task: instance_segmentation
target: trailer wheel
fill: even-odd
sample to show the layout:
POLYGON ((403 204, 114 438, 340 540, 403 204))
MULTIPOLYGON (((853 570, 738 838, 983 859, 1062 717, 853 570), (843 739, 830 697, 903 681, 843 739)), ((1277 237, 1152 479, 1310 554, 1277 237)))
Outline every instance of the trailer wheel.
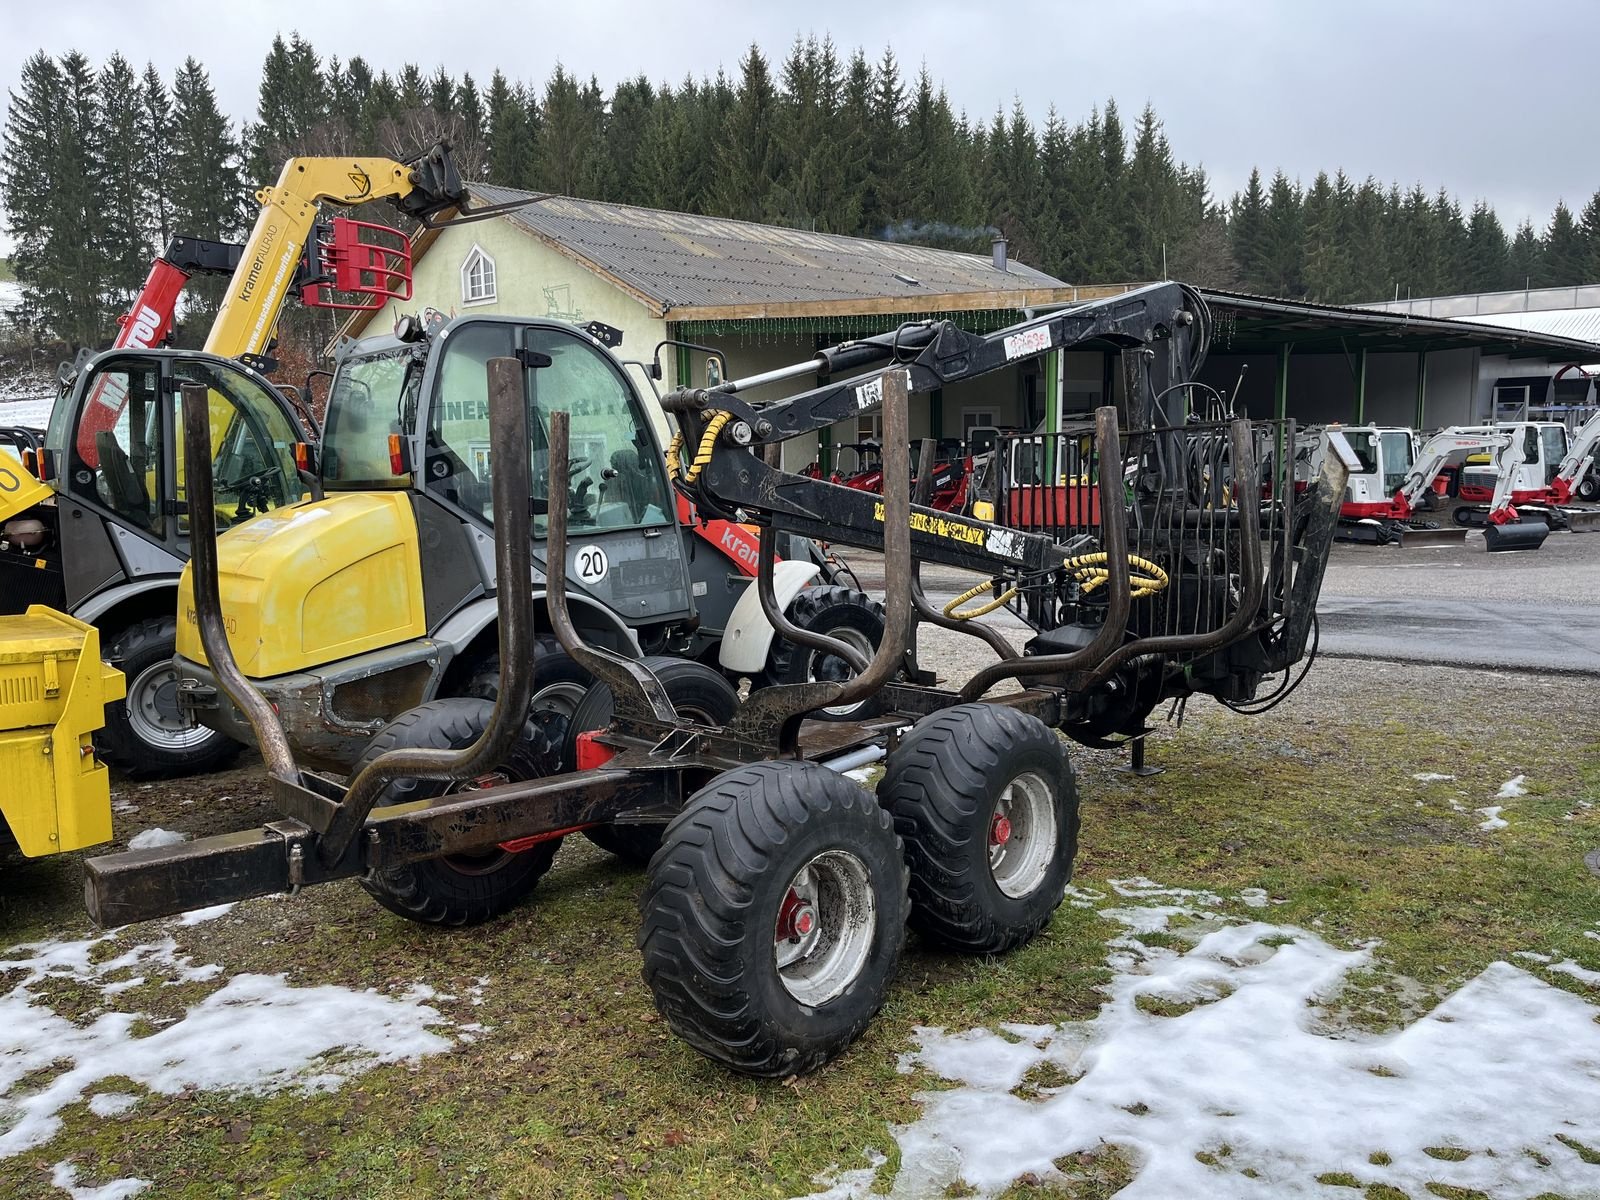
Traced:
MULTIPOLYGON (((885 609, 882 603, 855 589, 841 586, 817 586, 802 589, 791 603, 788 616, 798 627, 840 639, 869 660, 874 654, 885 632, 885 609)), ((757 687, 775 684, 847 680, 855 676, 854 670, 840 658, 810 648, 793 645, 780 637, 774 640, 765 670, 752 684, 757 687)), ((853 704, 819 709, 811 715, 818 719, 839 721, 864 719, 880 712, 881 704, 872 697, 853 704)))
POLYGON ((1033 716, 999 705, 963 704, 921 720, 888 758, 878 789, 878 800, 892 815, 910 866, 911 923, 919 932, 952 948, 975 953, 1001 953, 1027 941, 1041 930, 1063 899, 1075 856, 1079 819, 1075 780, 1065 745, 1052 729, 1033 716))
MULTIPOLYGON (((721 726, 731 720, 739 704, 738 694, 724 676, 714 669, 696 661, 653 655, 642 662, 655 672, 679 715, 700 725, 721 726)), ((632 865, 644 866, 660 846, 664 825, 607 824, 582 831, 589 841, 632 865)), ((606 728, 611 723, 615 700, 608 684, 597 682, 586 692, 573 714, 567 730, 563 760, 569 770, 576 766, 576 741, 578 734, 606 728)))
POLYGON ((903 947, 908 906, 906 867, 889 816, 856 784, 817 764, 790 760, 758 763, 724 772, 695 794, 667 830, 641 898, 643 974, 661 1014, 675 1033, 710 1058, 742 1074, 780 1078, 813 1070, 839 1054, 864 1031, 884 1000, 903 947))
MULTIPOLYGON (((550 869, 561 840, 553 839, 516 854, 493 848, 480 853, 450 855, 375 871, 360 883, 384 908, 410 920, 428 924, 460 926, 480 923, 499 915, 520 901, 550 869)), ((410 710, 380 731, 369 744, 352 773, 383 752, 397 747, 459 749, 472 744, 488 726, 493 703, 469 697, 433 701, 410 710)), ((530 719, 506 761, 487 776, 465 781, 398 779, 388 784, 376 802, 383 807, 553 774, 560 770, 559 743, 545 722, 530 719)))
POLYGON ((131 778, 155 778, 201 773, 217 769, 241 750, 240 744, 186 716, 177 706, 177 676, 171 661, 175 653, 176 619, 168 616, 135 623, 110 640, 105 656, 118 663, 126 678, 126 697, 106 707, 104 728, 94 736, 102 758, 131 778))

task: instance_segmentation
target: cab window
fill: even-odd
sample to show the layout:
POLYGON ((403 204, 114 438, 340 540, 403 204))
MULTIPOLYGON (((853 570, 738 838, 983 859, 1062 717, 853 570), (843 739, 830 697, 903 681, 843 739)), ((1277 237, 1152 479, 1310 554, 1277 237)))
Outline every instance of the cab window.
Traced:
MULTIPOLYGON (((216 521, 219 530, 258 514, 296 502, 303 492, 292 455, 297 432, 284 410, 282 399, 261 382, 221 364, 198 360, 183 360, 175 364, 174 430, 182 430, 181 386, 197 383, 207 387, 216 521)), ((186 499, 183 438, 176 438, 175 453, 177 485, 181 497, 186 499)), ((179 535, 188 535, 187 505, 179 505, 179 535)))
POLYGON ((340 363, 331 384, 321 450, 322 481, 331 490, 356 490, 410 487, 410 476, 393 474, 389 435, 408 431, 414 418, 422 368, 411 346, 346 359, 340 363))
POLYGON ((129 359, 103 362, 86 382, 81 416, 70 448, 68 478, 71 492, 110 509, 130 525, 163 540, 165 528, 160 484, 163 434, 160 404, 160 362, 129 359))
MULTIPOLYGON (((546 503, 549 491, 548 414, 559 409, 571 414, 568 511, 570 528, 608 529, 667 523, 669 511, 664 467, 650 436, 643 411, 620 371, 604 352, 576 335, 550 328, 522 330, 527 350, 549 356, 550 365, 526 369, 530 460, 535 536, 547 531, 546 503)), ((492 523, 492 466, 489 442, 487 363, 490 358, 513 354, 518 329, 502 322, 462 325, 448 337, 431 399, 425 453, 425 476, 429 490, 492 523)))
POLYGON ((1544 477, 1543 482, 1547 485, 1553 482, 1567 453, 1567 438, 1565 429, 1558 426, 1541 428, 1541 438, 1543 442, 1543 457, 1544 477))

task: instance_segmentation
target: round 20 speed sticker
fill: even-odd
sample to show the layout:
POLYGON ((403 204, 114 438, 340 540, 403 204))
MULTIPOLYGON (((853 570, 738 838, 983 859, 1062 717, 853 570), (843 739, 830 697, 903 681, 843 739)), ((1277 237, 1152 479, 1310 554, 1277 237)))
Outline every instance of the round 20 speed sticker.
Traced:
POLYGON ((577 548, 574 553, 574 571, 578 579, 587 584, 597 584, 606 578, 609 568, 609 562, 603 549, 596 545, 585 545, 577 548))

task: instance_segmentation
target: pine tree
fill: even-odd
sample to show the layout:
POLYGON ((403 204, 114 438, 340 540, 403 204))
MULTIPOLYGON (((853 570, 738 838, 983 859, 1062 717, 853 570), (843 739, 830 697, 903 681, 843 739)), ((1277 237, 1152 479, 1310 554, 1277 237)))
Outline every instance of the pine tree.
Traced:
POLYGON ((769 220, 774 208, 772 182, 776 156, 777 98, 765 58, 753 42, 741 62, 741 80, 735 103, 725 121, 717 151, 717 174, 711 200, 718 215, 753 221, 769 220))
POLYGON ((1600 283, 1600 191, 1596 191, 1578 218, 1579 233, 1585 244, 1586 250, 1582 277, 1584 283, 1600 283))
POLYGON ((140 83, 130 64, 118 53, 113 53, 99 73, 97 84, 99 98, 96 142, 100 148, 100 182, 99 225, 95 248, 100 260, 102 287, 108 309, 118 314, 124 310, 148 273, 152 250, 146 231, 146 171, 149 149, 145 131, 140 83))
POLYGON ((1443 276, 1440 234, 1436 212, 1431 199, 1418 182, 1407 191, 1397 210, 1392 213, 1393 242, 1392 263, 1395 268, 1401 296, 1426 296, 1439 291, 1443 276))
POLYGON ((1510 247, 1510 282, 1512 290, 1542 287, 1546 285, 1543 261, 1543 248, 1530 220, 1525 219, 1519 226, 1510 247))
POLYGON ((1305 293, 1302 197, 1299 187, 1280 169, 1275 174, 1268 191, 1267 210, 1261 237, 1261 283, 1267 294, 1287 298, 1301 298, 1305 293))
POLYGON ((841 233, 880 236, 883 227, 869 228, 867 210, 871 185, 872 166, 868 160, 873 133, 873 72, 863 53, 858 48, 852 54, 845 70, 840 92, 839 112, 835 127, 839 150, 833 166, 838 184, 834 202, 825 227, 841 233))
MULTIPOLYGON (((227 240, 241 233, 246 186, 241 178, 238 147, 226 118, 219 110, 213 88, 203 67, 192 57, 187 59, 174 78, 171 168, 172 221, 175 230, 189 236, 227 240)), ((199 331, 207 326, 226 286, 222 279, 196 279, 187 288, 194 318, 184 332, 192 340, 199 340, 199 331)))
POLYGON ((1230 230, 1234 258, 1244 286, 1248 289, 1258 291, 1263 290, 1266 271, 1264 259, 1264 237, 1267 211, 1266 198, 1258 168, 1253 168, 1244 191, 1235 195, 1232 200, 1230 230))
POLYGON ((1574 286, 1583 282, 1587 263, 1587 245, 1570 211, 1563 201, 1559 200, 1543 240, 1541 260, 1545 279, 1544 286, 1553 287, 1574 286))
POLYGON ((1137 123, 1132 154, 1128 169, 1128 202, 1123 233, 1129 249, 1129 277, 1153 279, 1164 276, 1168 251, 1184 234, 1184 196, 1171 150, 1153 106, 1147 104, 1137 123))
POLYGON ((1505 290, 1515 286, 1510 263, 1509 248, 1504 230, 1494 212, 1485 201, 1479 200, 1474 204, 1467 228, 1466 257, 1464 287, 1474 293, 1505 290))
MULTIPOLYGON (((459 113, 466 138, 473 148, 473 157, 477 165, 484 161, 486 138, 486 122, 483 98, 470 73, 464 73, 454 99, 455 110, 459 113)), ((473 177, 483 168, 475 166, 473 177)))
POLYGON ((428 90, 428 105, 436 114, 447 115, 454 111, 455 86, 451 78, 441 64, 429 79, 428 90))
POLYGON ((561 195, 592 196, 592 160, 598 152, 594 115, 585 101, 584 90, 558 61, 552 77, 547 81, 539 114, 539 135, 537 149, 537 186, 561 195))
POLYGON ((656 90, 647 77, 642 74, 618 84, 611 99, 610 111, 605 123, 605 153, 599 157, 607 166, 604 198, 626 203, 641 203, 635 183, 637 163, 651 125, 652 110, 656 101, 656 90))
POLYGON ((904 173, 906 158, 903 131, 906 113, 906 96, 897 61, 891 47, 886 47, 873 74, 869 141, 870 167, 867 190, 863 204, 862 221, 869 230, 881 229, 911 214, 906 210, 904 173))
POLYGON ((1304 281, 1309 299, 1334 303, 1348 298, 1347 238, 1343 224, 1346 213, 1342 201, 1348 201, 1349 183, 1341 171, 1337 187, 1325 172, 1319 172, 1304 198, 1303 212, 1305 251, 1304 266, 1304 281))
POLYGON ((173 233, 170 217, 170 164, 173 116, 171 98, 163 80, 152 64, 147 64, 141 83, 140 102, 141 133, 145 151, 142 167, 145 178, 143 223, 153 237, 158 248, 165 247, 173 233))

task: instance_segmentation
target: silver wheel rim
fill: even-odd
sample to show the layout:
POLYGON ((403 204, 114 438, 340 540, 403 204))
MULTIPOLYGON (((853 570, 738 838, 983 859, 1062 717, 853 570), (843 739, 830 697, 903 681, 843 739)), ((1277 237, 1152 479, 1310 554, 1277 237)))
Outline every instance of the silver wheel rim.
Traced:
POLYGON ((582 684, 569 681, 563 681, 536 688, 530 702, 530 711, 550 711, 567 718, 571 717, 588 689, 582 684))
POLYGON ((176 671, 169 660, 147 666, 127 687, 126 709, 130 726, 141 742, 164 751, 182 752, 194 750, 219 734, 183 715, 177 704, 178 681, 176 671))
POLYGON ((876 901, 869 872, 861 859, 847 850, 834 849, 815 856, 793 877, 781 903, 774 931, 774 955, 780 981, 791 998, 815 1008, 839 996, 863 971, 874 944, 876 928, 876 901))
POLYGON ((1055 858, 1057 837, 1053 791, 1042 776, 1029 772, 1017 776, 1004 787, 996 800, 988 825, 989 866, 992 877, 1002 893, 1011 898, 1023 898, 1034 892, 1043 882, 1055 858))
MULTIPOLYGON (((807 682, 819 682, 817 671, 819 661, 837 664, 835 671, 828 673, 825 679, 853 679, 857 672, 835 656, 811 649, 808 653, 806 676, 807 682)), ((840 628, 827 631, 827 635, 845 644, 862 656, 864 660, 870 661, 876 652, 876 648, 864 632, 851 628, 840 628)), ((864 701, 859 701, 851 704, 826 707, 821 710, 833 716, 846 716, 860 708, 864 701)))

